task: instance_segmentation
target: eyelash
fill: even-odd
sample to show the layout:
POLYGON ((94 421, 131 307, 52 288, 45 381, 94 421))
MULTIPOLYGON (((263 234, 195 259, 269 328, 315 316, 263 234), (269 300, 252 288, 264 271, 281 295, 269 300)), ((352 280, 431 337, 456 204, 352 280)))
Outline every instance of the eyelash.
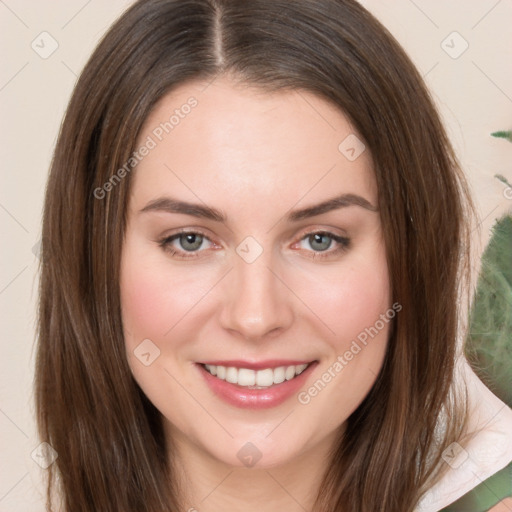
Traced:
MULTIPOLYGON (((339 244, 338 248, 334 250, 317 251, 313 251, 313 255, 310 259, 326 259, 344 252, 350 247, 350 239, 327 231, 320 230, 306 233, 300 238, 299 242, 313 235, 322 235, 331 238, 334 242, 339 244)), ((176 256, 181 260, 198 258, 197 253, 203 251, 189 251, 187 252, 174 249, 170 244, 181 236, 186 235, 199 235, 211 242, 207 235, 206 235, 200 231, 190 231, 184 230, 175 234, 163 238, 158 241, 158 245, 166 252, 172 256, 176 256)))

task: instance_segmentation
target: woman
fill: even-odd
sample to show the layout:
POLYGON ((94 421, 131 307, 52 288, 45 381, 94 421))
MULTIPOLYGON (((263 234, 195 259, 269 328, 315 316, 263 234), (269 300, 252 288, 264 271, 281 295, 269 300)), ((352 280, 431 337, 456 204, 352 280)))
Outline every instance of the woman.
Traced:
POLYGON ((305 1, 149 0, 135 3, 109 31, 87 64, 70 102, 55 152, 45 203, 36 390, 40 435, 59 453, 50 473, 48 497, 62 498, 63 510, 226 510, 230 509, 344 511, 413 511, 422 496, 447 476, 446 451, 468 442, 467 403, 453 386, 459 328, 465 313, 459 299, 467 292, 470 200, 464 179, 421 78, 392 36, 355 1, 305 1))

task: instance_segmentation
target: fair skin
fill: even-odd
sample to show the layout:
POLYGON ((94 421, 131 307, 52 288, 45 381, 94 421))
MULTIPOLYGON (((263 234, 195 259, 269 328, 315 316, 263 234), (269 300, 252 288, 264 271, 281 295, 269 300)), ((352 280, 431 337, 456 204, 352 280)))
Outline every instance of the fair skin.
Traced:
POLYGON ((489 510, 489 512, 510 512, 512 509, 512 497, 510 498, 506 498, 496 505, 489 510))
POLYGON ((310 511, 332 445, 350 414, 358 407, 373 386, 384 359, 390 324, 386 323, 335 376, 308 404, 299 402, 297 393, 278 406, 259 410, 239 408, 218 398, 200 377, 197 362, 218 359, 264 360, 277 358, 319 361, 301 391, 309 389, 350 347, 364 329, 374 325, 391 306, 390 288, 379 211, 354 204, 295 221, 286 218, 290 211, 306 208, 343 194, 359 195, 375 208, 379 203, 369 150, 350 162, 337 148, 348 135, 357 133, 339 109, 309 92, 282 91, 272 94, 237 85, 225 76, 210 84, 195 82, 180 85, 158 103, 141 130, 139 148, 172 113, 194 95, 198 103, 140 162, 133 174, 121 268, 121 297, 127 354, 131 370, 140 387, 163 416, 165 433, 177 446, 173 456, 182 472, 186 506, 201 511, 310 511), (165 196, 218 209, 226 216, 225 222, 160 210, 141 211, 148 203, 165 196), (160 355, 147 367, 133 354, 138 345, 147 338, 160 350, 160 355), (263 252, 249 264, 235 249, 249 235, 255 239, 263 252), (254 467, 245 467, 236 453, 250 441, 262 456, 254 467), (158 242, 182 230, 204 233, 202 244, 178 237, 164 248, 158 242), (351 240, 346 248, 330 237, 318 240, 309 234, 324 231, 351 240))

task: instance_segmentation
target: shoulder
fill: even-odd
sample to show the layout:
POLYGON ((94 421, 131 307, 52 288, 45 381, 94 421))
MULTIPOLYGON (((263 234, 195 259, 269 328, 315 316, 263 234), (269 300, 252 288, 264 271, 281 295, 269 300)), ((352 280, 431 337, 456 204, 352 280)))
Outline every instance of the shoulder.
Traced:
POLYGON ((508 512, 512 510, 512 460, 506 467, 498 471, 472 489, 458 500, 441 510, 441 512, 508 512))
POLYGON ((444 476, 424 494, 416 507, 415 512, 432 512, 436 511, 453 512, 486 512, 490 510, 497 512, 491 508, 500 505, 507 512, 512 510, 505 498, 512 497, 512 410, 496 396, 481 382, 468 365, 466 365, 464 382, 469 395, 471 418, 468 430, 469 435, 463 442, 464 447, 454 442, 443 454, 443 459, 447 466, 444 476))

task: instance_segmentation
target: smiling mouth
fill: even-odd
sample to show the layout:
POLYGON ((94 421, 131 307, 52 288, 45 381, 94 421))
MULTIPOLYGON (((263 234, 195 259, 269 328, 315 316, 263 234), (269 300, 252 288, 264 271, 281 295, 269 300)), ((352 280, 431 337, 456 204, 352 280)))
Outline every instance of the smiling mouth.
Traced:
POLYGON ((297 365, 281 366, 256 370, 240 367, 227 366, 208 364, 201 364, 205 370, 218 379, 248 389, 266 389, 293 379, 299 375, 309 367, 314 361, 297 365))

